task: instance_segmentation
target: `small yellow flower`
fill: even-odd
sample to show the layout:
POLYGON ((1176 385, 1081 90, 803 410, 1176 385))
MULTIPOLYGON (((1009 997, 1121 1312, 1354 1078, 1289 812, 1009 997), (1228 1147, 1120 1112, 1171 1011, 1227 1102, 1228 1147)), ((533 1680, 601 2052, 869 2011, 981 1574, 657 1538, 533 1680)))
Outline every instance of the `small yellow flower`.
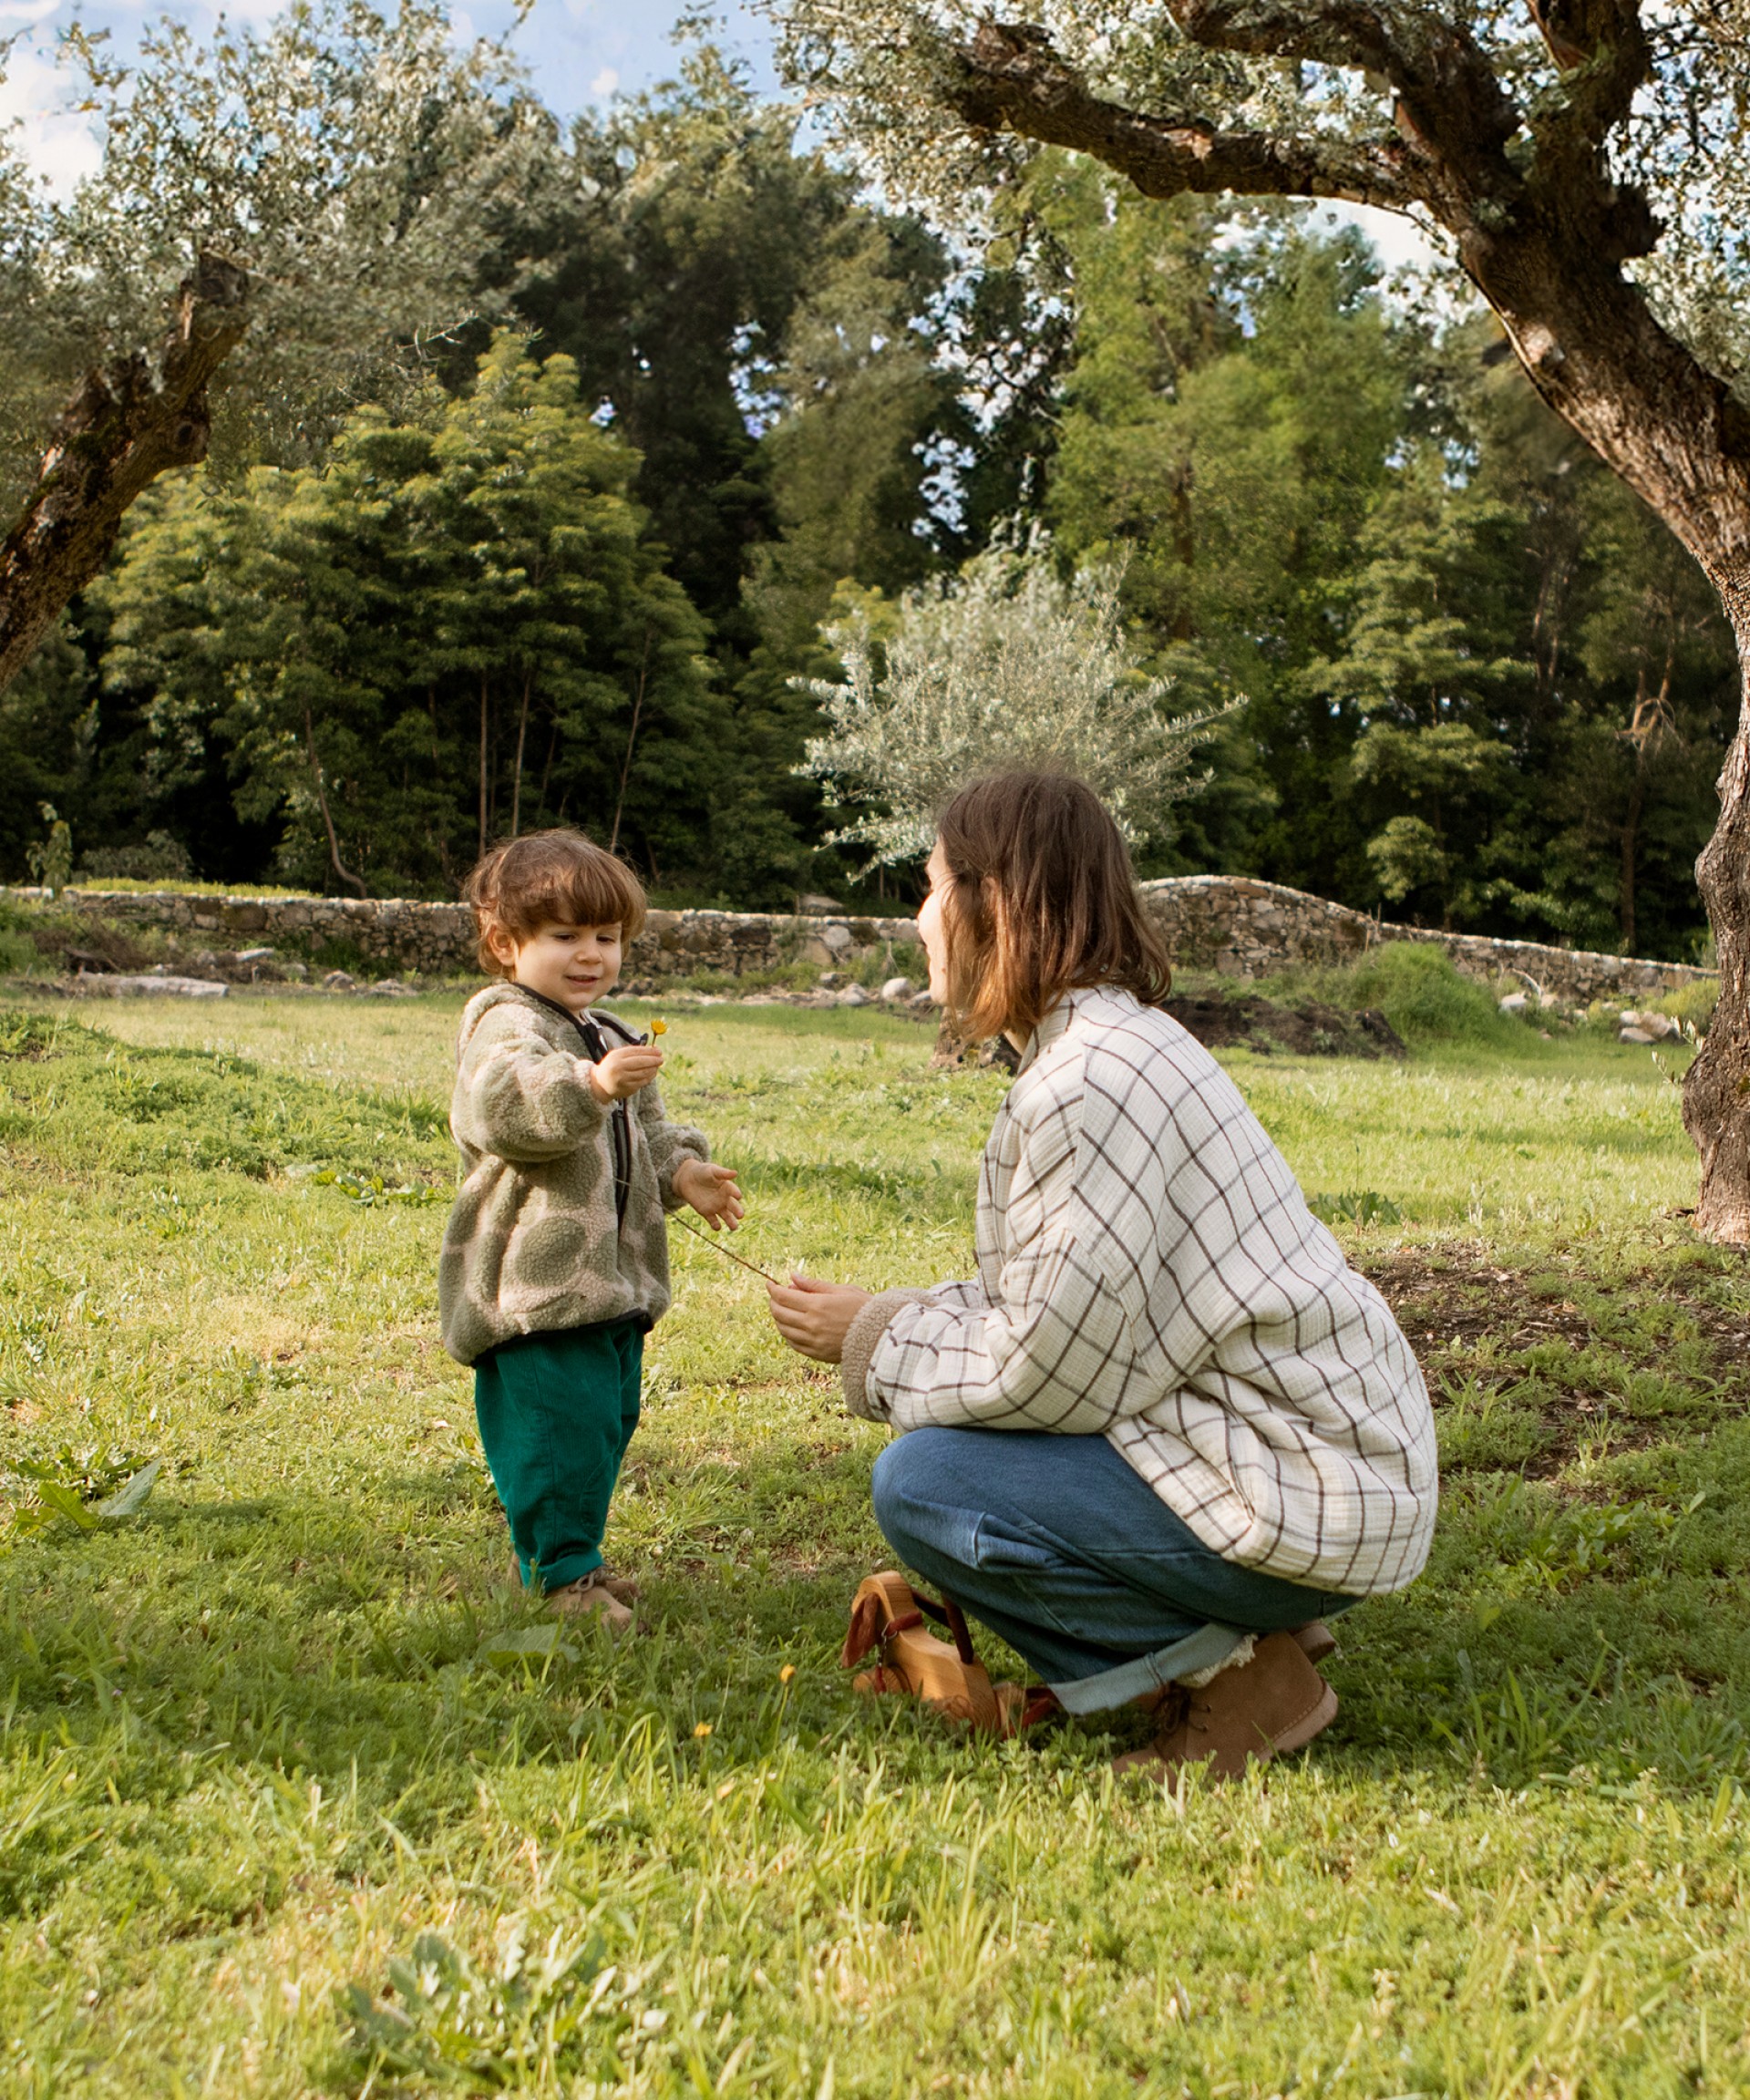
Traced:
POLYGON ((713 1733, 713 1724, 705 1722, 696 1724, 693 1733, 695 1739, 702 1739, 709 1737, 713 1733))
POLYGON ((794 1677, 796 1673, 796 1666, 788 1663, 780 1669, 779 1679, 781 1683, 788 1684, 794 1677))
POLYGON ((663 1018, 656 1018, 652 1022, 651 1032, 653 1039, 659 1038, 668 1032, 668 1024, 663 1018))

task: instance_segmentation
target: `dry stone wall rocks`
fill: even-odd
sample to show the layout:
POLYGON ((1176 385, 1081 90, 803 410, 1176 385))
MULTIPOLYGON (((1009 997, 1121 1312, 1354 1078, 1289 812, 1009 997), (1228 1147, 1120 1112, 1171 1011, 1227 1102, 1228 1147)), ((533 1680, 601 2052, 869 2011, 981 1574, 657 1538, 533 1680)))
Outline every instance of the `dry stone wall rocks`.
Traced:
MULTIPOLYGON (((1715 974, 1695 967, 1397 925, 1290 888, 1250 879, 1206 875, 1145 882, 1144 898, 1179 964, 1252 979, 1289 964, 1349 962, 1381 942, 1401 940, 1440 944, 1461 972, 1494 983, 1506 976, 1565 1003, 1582 1005, 1601 998, 1656 996, 1715 974)), ((60 902, 107 924, 156 929, 190 949, 273 950, 283 961, 341 947, 396 975, 447 976, 477 969, 473 913, 460 903, 304 897, 211 896, 79 889, 67 891, 60 902)), ((918 940, 914 919, 842 913, 770 914, 705 911, 653 911, 627 958, 626 981, 649 984, 705 973, 736 978, 799 960, 825 970, 844 968, 878 949, 911 949, 918 940)), ((42 901, 42 890, 21 889, 0 894, 42 901)))
MULTIPOLYGON (((459 903, 308 897, 212 896, 80 888, 66 891, 59 902, 106 924, 159 931, 183 947, 247 954, 271 949, 282 961, 340 949, 402 975, 443 976, 477 971, 476 932, 472 910, 459 903)), ((708 972, 736 977, 799 960, 826 967, 853 962, 872 951, 911 949, 917 942, 915 921, 909 917, 818 916, 701 911, 653 911, 626 958, 626 981, 655 981, 708 972)), ((42 890, 22 887, 0 894, 39 902, 47 901, 42 890)))
POLYGON ((1290 888, 1254 880, 1219 876, 1164 879, 1142 884, 1145 901, 1179 965, 1253 979, 1294 963, 1329 964, 1354 961, 1370 947, 1395 940, 1441 945, 1462 973, 1493 983, 1505 976, 1568 1004, 1581 1005, 1620 994, 1660 995, 1689 983, 1712 980, 1716 973, 1693 966, 1560 948, 1538 943, 1398 925, 1290 888))

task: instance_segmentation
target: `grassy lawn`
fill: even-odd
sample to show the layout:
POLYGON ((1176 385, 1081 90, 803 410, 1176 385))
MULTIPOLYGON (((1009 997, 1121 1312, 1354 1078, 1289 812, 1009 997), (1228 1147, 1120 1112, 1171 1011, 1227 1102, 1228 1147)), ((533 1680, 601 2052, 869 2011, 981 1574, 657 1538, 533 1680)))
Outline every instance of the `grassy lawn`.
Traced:
MULTIPOLYGON (((1389 1198, 1400 1221, 1337 1229, 1396 1302, 1438 1392, 1447 1479, 1435 1560, 1419 1584, 1344 1620, 1341 1721, 1309 1754, 1240 1787, 1117 1790, 1105 1762, 1136 1727, 1062 1722, 1017 1745, 967 1744, 912 1711, 860 1703, 835 1662, 852 1579, 882 1558, 865 1489, 881 1432, 845 1419, 835 1384, 776 1344, 755 1280, 676 1233, 677 1309, 659 1331, 609 1551, 644 1581, 651 1633, 620 1647, 552 1625, 510 1586, 508 1546, 473 1436, 469 1381, 436 1344, 434 1262, 449 1177, 448 1050, 459 1003, 235 995, 217 1008, 141 1002, 0 1018, 0 1485, 27 1505, 26 1463, 88 1498, 154 1456, 165 1472, 143 1512, 94 1527, 17 1524, 0 1549, 0 2089, 19 2094, 911 2095, 1651 2095, 1750 2091, 1750 1269, 1686 1233, 1695 1173, 1673 1089, 1643 1050, 1519 1029, 1385 1065, 1234 1055, 1228 1064, 1313 1194, 1389 1198)), ((927 1029, 878 1014, 721 1007, 674 1014, 668 1097, 748 1170, 748 1253, 878 1285, 966 1272, 976 1157, 1004 1081, 929 1072, 927 1029)))

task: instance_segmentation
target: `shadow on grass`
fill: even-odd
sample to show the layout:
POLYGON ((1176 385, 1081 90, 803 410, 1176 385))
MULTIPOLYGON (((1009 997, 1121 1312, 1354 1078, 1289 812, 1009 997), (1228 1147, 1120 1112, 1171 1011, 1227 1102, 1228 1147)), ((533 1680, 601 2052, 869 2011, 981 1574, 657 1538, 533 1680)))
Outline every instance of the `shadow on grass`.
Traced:
MULTIPOLYGON (((815 1454, 772 1438, 731 1468, 646 1453, 641 1491, 663 1521, 659 1536, 626 1523, 615 1556, 644 1582, 647 1636, 614 1646, 596 1629, 555 1623, 509 1582, 505 1533, 476 1473, 458 1467, 361 1480, 358 1496, 159 1507, 144 1523, 22 1545, 3 1566, 0 1640, 13 1821, 0 1803, 0 1907, 30 1914, 51 1903, 70 1875, 158 1889, 179 1853, 180 1804, 224 1786, 346 1792, 362 1802, 351 1872, 374 1872, 387 1826, 421 1843, 468 1813, 482 1770, 612 1755, 633 1727, 653 1730, 683 1776, 708 1740, 713 1765, 729 1770, 771 1754, 775 1728, 921 1781, 1043 1748, 1090 1769, 1144 1727, 1136 1716, 1057 1724, 1035 1745, 969 1745, 913 1709, 859 1702, 835 1662, 852 1581, 882 1555, 867 1514, 867 1452, 815 1454), (27 1816, 16 1808, 40 1781, 48 1805, 27 1816), (45 1774, 79 1774, 62 1797, 45 1774)), ((1666 1494, 1611 1506, 1642 1513, 1592 1532, 1563 1530, 1541 1489, 1497 1475, 1453 1497, 1428 1576, 1405 1594, 1364 1604, 1343 1622, 1343 1653, 1332 1667, 1344 1713, 1312 1755, 1333 1778, 1416 1770, 1455 1785, 1631 1786, 1651 1766, 1669 1790, 1749 1776, 1749 1427, 1667 1454, 1666 1494)), ((220 1900, 190 1867, 186 1899, 200 1916, 233 1915, 235 1890, 220 1900)), ((991 1642, 996 1673, 1015 1665, 991 1642)))

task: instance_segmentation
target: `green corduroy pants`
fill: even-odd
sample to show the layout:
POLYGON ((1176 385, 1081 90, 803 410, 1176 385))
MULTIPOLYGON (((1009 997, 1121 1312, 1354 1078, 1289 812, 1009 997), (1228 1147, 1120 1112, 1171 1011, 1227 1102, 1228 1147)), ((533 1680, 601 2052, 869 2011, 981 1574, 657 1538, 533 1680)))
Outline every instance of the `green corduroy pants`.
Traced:
POLYGON ((602 1564, 601 1542, 623 1456, 639 1421, 643 1322, 623 1319, 566 1330, 532 1333, 501 1344, 477 1361, 475 1397, 481 1443, 508 1520, 524 1582, 551 1591, 588 1575, 602 1564))

